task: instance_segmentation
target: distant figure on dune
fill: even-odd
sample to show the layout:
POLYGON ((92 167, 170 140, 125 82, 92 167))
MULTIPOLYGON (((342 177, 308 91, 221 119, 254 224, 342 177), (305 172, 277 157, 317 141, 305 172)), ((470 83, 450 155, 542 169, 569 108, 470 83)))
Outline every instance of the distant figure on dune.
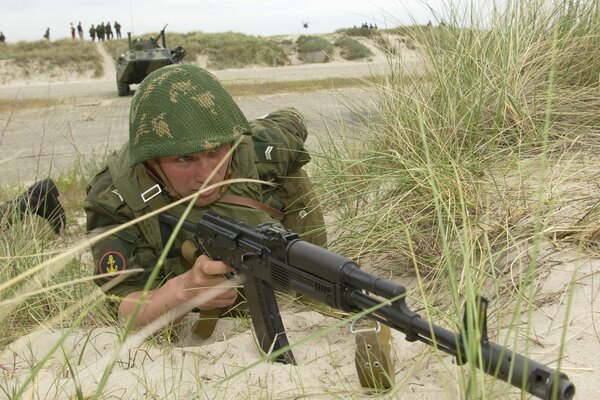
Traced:
POLYGON ((89 33, 92 41, 94 42, 96 37, 96 27, 95 29, 94 24, 92 24, 89 30, 89 33))
POLYGON ((80 40, 81 40, 85 39, 83 37, 84 34, 82 24, 80 21, 77 26, 78 35, 80 40))
POLYGON ((116 34, 117 39, 120 39, 121 37, 121 26, 116 20, 114 23, 114 27, 116 34))
POLYGON ((113 33, 112 28, 110 22, 107 22, 105 26, 105 29, 106 39, 109 40, 113 39, 113 33))

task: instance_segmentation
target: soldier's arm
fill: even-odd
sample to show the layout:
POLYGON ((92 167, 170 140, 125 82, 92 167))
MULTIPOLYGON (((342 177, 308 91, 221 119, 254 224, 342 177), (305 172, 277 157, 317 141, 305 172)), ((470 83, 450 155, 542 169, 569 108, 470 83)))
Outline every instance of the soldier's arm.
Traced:
MULTIPOLYGON (((144 301, 135 318, 135 325, 139 327, 145 325, 197 295, 225 282, 223 275, 231 270, 224 263, 211 261, 204 256, 199 257, 190 269, 175 268, 181 272, 174 273, 174 265, 181 266, 179 256, 175 255, 168 257, 159 274, 152 284, 146 297, 142 300, 142 294, 156 264, 157 258, 155 251, 143 234, 139 226, 135 225, 115 233, 92 246, 95 264, 95 274, 101 274, 126 272, 135 268, 142 268, 141 272, 127 275, 123 281, 109 290, 109 297, 122 317, 131 317, 140 301, 144 301)), ((84 206, 87 216, 87 230, 91 235, 99 234, 130 220, 135 217, 120 195, 114 188, 109 174, 105 171, 97 175, 90 186, 84 206)), ((234 288, 228 288, 211 300, 194 305, 200 309, 230 306, 237 297, 234 288)), ((114 278, 110 276, 96 279, 96 283, 100 286, 114 278)))
MULTIPOLYGON (((156 262, 157 257, 153 248, 145 238, 139 226, 135 225, 119 231, 92 245, 92 250, 94 261, 93 271, 94 275, 116 273, 126 273, 125 278, 117 285, 109 289, 107 293, 113 305, 118 306, 123 298, 134 292, 143 290, 156 262), (142 272, 128 273, 129 270, 142 268, 142 272)), ((83 206, 86 212, 86 227, 88 234, 92 237, 107 231, 135 218, 134 214, 125 204, 122 197, 114 187, 110 175, 106 169, 97 175, 91 183, 83 206)), ((106 277, 97 277, 94 282, 101 287, 114 277, 108 276, 106 277)), ((165 278, 162 271, 150 289, 156 289, 165 278)))
MULTIPOLYGON (((134 323, 136 327, 144 326, 169 311, 214 287, 226 283, 223 275, 231 271, 224 263, 209 260, 206 256, 199 256, 192 268, 178 275, 170 274, 166 277, 162 270, 146 296, 142 299, 143 290, 157 261, 156 256, 137 229, 132 227, 109 237, 93 246, 96 273, 101 274, 125 272, 135 268, 142 268, 142 272, 129 275, 121 282, 109 290, 108 294, 113 304, 118 305, 118 312, 122 317, 129 318, 142 301, 141 306, 136 315, 134 323)), ((201 309, 221 308, 231 305, 236 298, 236 291, 231 287, 219 293, 212 299, 192 305, 201 309)), ((113 279, 109 277, 95 279, 97 284, 101 285, 113 279)), ((95 230, 97 232, 111 228, 106 226, 95 230)), ((171 262, 180 262, 176 259, 171 259, 171 262)), ((170 318, 176 321, 182 318, 170 318)), ((89 217, 88 222, 94 219, 89 217)))
MULTIPOLYGON (((129 294, 121 302, 119 308, 119 314, 126 318, 132 316, 141 301, 141 305, 135 317, 134 323, 138 327, 144 326, 170 311, 175 309, 180 305, 210 291, 210 298, 206 300, 197 302, 193 306, 202 310, 227 307, 232 305, 237 297, 237 291, 227 284, 224 274, 231 272, 231 268, 220 261, 211 261, 208 257, 201 255, 190 270, 169 280, 162 286, 148 293, 145 299, 142 299, 143 291, 137 291, 129 294), (218 290, 214 292, 215 286, 219 286, 218 290)), ((170 320, 179 321, 185 314, 168 316, 170 320)))

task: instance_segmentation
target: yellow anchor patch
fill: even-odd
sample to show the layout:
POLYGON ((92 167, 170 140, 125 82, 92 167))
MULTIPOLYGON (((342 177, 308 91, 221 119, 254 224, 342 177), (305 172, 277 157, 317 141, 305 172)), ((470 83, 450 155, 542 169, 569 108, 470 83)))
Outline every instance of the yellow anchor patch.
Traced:
MULTIPOLYGON (((118 251, 112 250, 105 253, 100 259, 98 265, 98 273, 103 274, 109 273, 113 274, 126 269, 126 259, 124 255, 118 251)), ((111 277, 106 277, 106 279, 111 279, 111 277)))

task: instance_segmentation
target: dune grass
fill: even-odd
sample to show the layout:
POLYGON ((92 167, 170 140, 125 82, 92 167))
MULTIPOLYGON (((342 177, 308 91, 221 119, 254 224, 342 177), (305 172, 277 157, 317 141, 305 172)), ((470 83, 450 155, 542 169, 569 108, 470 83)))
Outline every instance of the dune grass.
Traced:
POLYGON ((26 76, 32 75, 44 70, 51 76, 65 73, 74 73, 80 75, 86 74, 91 77, 102 77, 102 60, 93 42, 65 39, 50 42, 44 40, 28 42, 24 41, 12 44, 8 43, 3 44, 0 59, 12 62, 15 66, 19 67, 26 76))
MULTIPOLYGON (((60 263, 54 264, 29 279, 18 278, 42 263, 47 262, 85 238, 84 227, 79 220, 83 217, 82 203, 85 195, 86 184, 101 165, 97 160, 80 160, 73 164, 71 171, 54 179, 60 193, 60 200, 67 215, 67 229, 63 238, 57 238, 46 221, 37 216, 27 214, 23 216, 2 210, 1 220, 3 232, 0 248, 0 282, 5 285, 15 279, 20 279, 0 290, 0 348, 4 348, 7 344, 39 327, 53 327, 47 321, 58 321, 61 326, 68 326, 77 315, 76 310, 82 310, 87 306, 80 301, 91 293, 101 294, 90 279, 91 266, 89 257, 78 255, 60 263), (65 309, 71 309, 72 315, 65 315, 65 309)), ((108 322, 115 323, 109 311, 98 308, 89 313, 84 325, 102 325, 108 322)), ((0 194, 0 203, 7 203, 26 188, 21 185, 10 185, 3 188, 0 194)))
MULTIPOLYGON (((488 293, 498 328, 508 324, 507 342, 518 343, 517 337, 529 336, 531 326, 514 324, 524 312, 527 316, 535 307, 537 279, 548 267, 539 260, 542 246, 548 242, 547 232, 557 228, 557 213, 564 205, 552 188, 561 184, 553 179, 561 159, 577 159, 581 151, 598 151, 598 76, 599 46, 598 4, 587 2, 564 2, 553 7, 539 1, 508 2, 507 8, 494 16, 491 27, 473 26, 472 21, 456 20, 435 28, 423 27, 401 33, 420 45, 427 83, 405 84, 410 74, 395 53, 390 53, 391 72, 388 83, 380 87, 379 110, 359 134, 349 133, 344 142, 335 131, 329 144, 323 144, 322 157, 316 159, 324 173, 321 184, 328 212, 337 227, 333 249, 373 265, 373 254, 388 253, 391 273, 416 273, 423 284, 415 293, 419 303, 430 306, 433 315, 456 327, 465 305, 470 314, 477 294, 488 293), (471 29, 461 28, 470 22, 471 29)), ((462 384, 468 399, 489 387, 465 378, 462 384)), ((481 374, 469 363, 471 378, 481 374)), ((478 337, 476 323, 468 337, 478 337)), ((468 361, 477 360, 474 351, 468 361)), ((467 347, 477 349, 471 342, 467 347)))
MULTIPOLYGON (((574 237, 582 248, 598 249, 598 200, 588 202, 566 220, 559 212, 574 200, 560 192, 560 187, 583 171, 579 159, 582 154, 599 154, 599 140, 600 7, 597 2, 567 1, 551 6, 539 1, 508 2, 506 9, 498 10, 489 26, 476 26, 477 19, 469 19, 472 29, 465 29, 465 20, 456 19, 436 28, 418 27, 410 31, 410 38, 419 44, 426 79, 413 77, 394 52, 388 57, 392 71, 385 82, 372 83, 379 91, 379 108, 357 129, 341 127, 320 143, 321 150, 314 153, 312 170, 330 226, 331 249, 389 277, 411 276, 417 284, 409 290, 409 303, 437 323, 457 330, 462 324, 463 308, 467 308, 467 324, 463 331, 469 364, 450 383, 447 395, 465 398, 510 398, 510 389, 482 375, 478 368, 478 341, 482 328, 477 321, 475 302, 480 293, 490 298, 490 339, 527 354, 532 334, 532 316, 543 300, 538 285, 550 266, 541 257, 546 246, 574 237)), ((19 301, 19 310, 3 318, 0 347, 51 321, 57 327, 114 323, 88 295, 94 286, 88 282, 55 289, 19 301)), ((0 271, 0 282, 6 282, 48 259, 53 251, 62 251, 71 245, 57 240, 37 224, 27 223, 28 229, 12 228, 4 238, 0 253, 7 266, 0 271)), ((31 291, 59 282, 72 282, 89 275, 89 265, 77 259, 61 264, 53 274, 34 276, 31 291)), ((82 193, 87 177, 74 174, 60 181, 60 188, 82 193)), ((566 327, 562 328, 563 340, 552 352, 549 364, 558 369, 562 361, 566 327)), ((0 301, 13 300, 22 287, 13 284, 0 290, 0 301)), ((276 397, 276 392, 249 387, 247 392, 276 397)), ((564 307, 568 308, 573 285, 566 282, 564 307)), ((219 385, 197 377, 197 385, 219 385)), ((69 218, 80 217, 73 203, 69 218)), ((300 381, 300 392, 312 383, 300 381)), ((396 386, 388 396, 403 392, 396 386)), ((102 372, 108 376, 114 367, 110 366, 102 372)), ((70 201, 81 201, 76 193, 70 201)), ((13 393, 0 382, 3 391, 13 393)), ((404 366, 414 361, 402 360, 404 366)))
POLYGON ((340 53, 341 57, 347 60, 353 60, 366 58, 373 55, 372 54, 371 50, 367 47, 353 38, 344 36, 339 38, 335 40, 334 45, 340 48, 340 53))

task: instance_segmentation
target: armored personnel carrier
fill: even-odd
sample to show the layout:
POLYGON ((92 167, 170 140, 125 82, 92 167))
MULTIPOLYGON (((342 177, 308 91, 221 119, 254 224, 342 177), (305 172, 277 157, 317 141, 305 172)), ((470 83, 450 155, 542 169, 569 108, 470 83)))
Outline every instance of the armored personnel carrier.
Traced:
POLYGON ((130 85, 139 83, 148 75, 155 70, 168 65, 180 63, 187 53, 182 47, 178 47, 174 50, 168 49, 166 45, 165 32, 167 24, 156 38, 151 37, 147 40, 137 38, 132 40, 131 33, 128 31, 128 51, 123 53, 118 57, 116 65, 116 76, 118 96, 127 96, 130 92, 130 85), (162 37, 162 46, 157 43, 162 37))

